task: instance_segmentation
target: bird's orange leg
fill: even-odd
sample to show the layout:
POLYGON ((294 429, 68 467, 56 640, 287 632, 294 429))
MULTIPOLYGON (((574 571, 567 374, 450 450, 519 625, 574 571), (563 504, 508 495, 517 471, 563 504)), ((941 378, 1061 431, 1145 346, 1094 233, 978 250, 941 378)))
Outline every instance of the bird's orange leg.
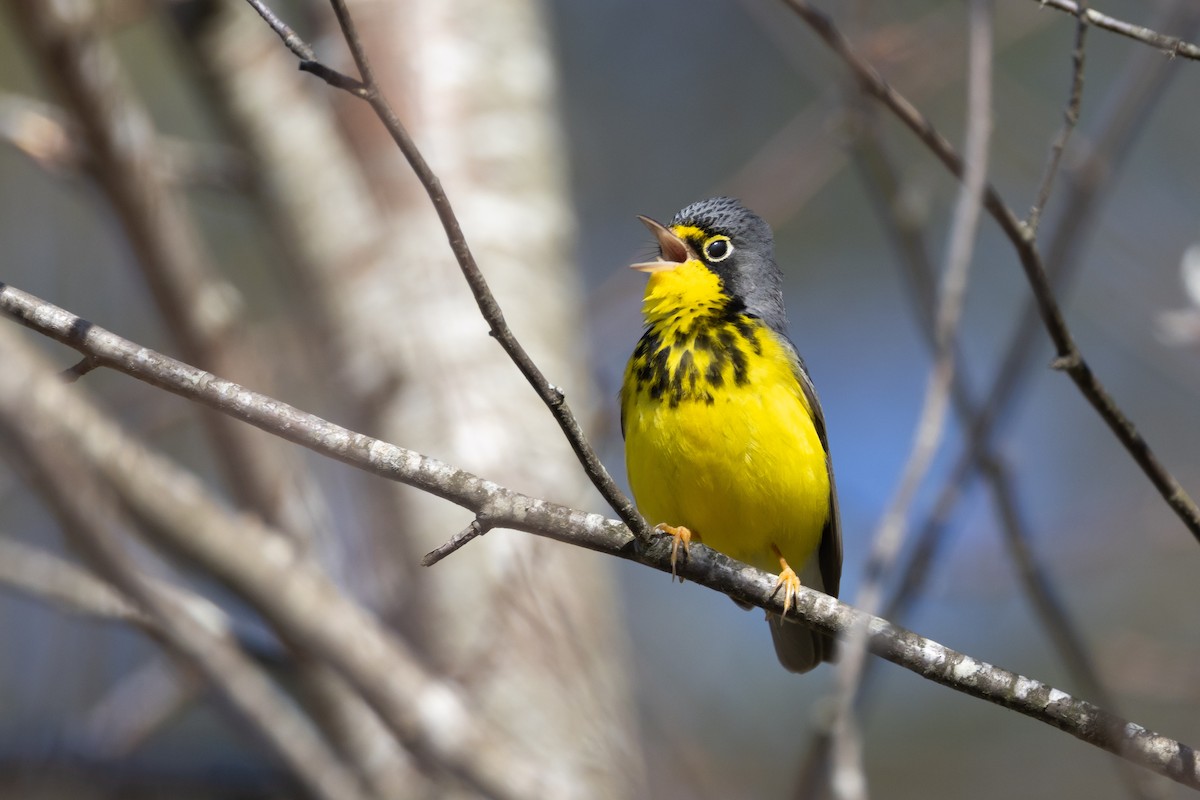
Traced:
POLYGON ((671 535, 674 539, 671 552, 672 579, 678 577, 676 573, 676 563, 681 542, 683 546, 685 560, 688 556, 690 543, 693 539, 700 541, 699 535, 694 534, 686 527, 682 526, 676 527, 661 523, 655 526, 655 531, 671 535))
POLYGON ((795 604, 797 594, 802 585, 798 575, 789 565, 778 548, 772 543, 773 554, 779 559, 781 567, 772 595, 776 593, 782 588, 784 592, 784 617, 795 604))

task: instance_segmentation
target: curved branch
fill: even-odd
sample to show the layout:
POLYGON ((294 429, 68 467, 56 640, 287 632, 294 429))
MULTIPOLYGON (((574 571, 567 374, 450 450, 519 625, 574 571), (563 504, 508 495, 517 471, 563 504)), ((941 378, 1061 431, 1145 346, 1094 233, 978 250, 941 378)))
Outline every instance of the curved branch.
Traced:
MULTIPOLYGON (((640 563, 669 574, 672 570, 670 536, 659 535, 643 546, 621 522, 522 494, 445 463, 347 429, 136 344, 20 290, 0 282, 0 313, 98 360, 103 365, 202 404, 359 469, 427 491, 486 517, 491 526, 520 530, 640 563)), ((804 586, 793 612, 808 625, 831 634, 841 634, 860 624, 869 631, 871 652, 937 683, 1024 714, 1188 786, 1200 789, 1200 764, 1192 747, 1155 733, 1043 683, 974 659, 804 586)), ((239 546, 239 587, 273 608, 263 613, 286 614, 287 627, 321 626, 340 595, 319 592, 322 614, 311 615, 313 585, 314 577, 295 563, 258 563, 244 543, 239 546), (308 593, 309 603, 278 592, 282 590, 308 593), (285 607, 294 599, 298 607, 285 607)), ((728 595, 739 602, 782 614, 774 576, 699 545, 694 545, 687 560, 675 566, 679 576, 728 595)), ((350 676, 364 653, 356 648, 331 654, 350 676)), ((229 531, 206 526, 203 536, 229 536, 229 531)), ((195 550, 200 544, 181 540, 180 545, 195 550)), ((330 641, 323 640, 319 652, 328 653, 330 641)), ((325 624, 318 635, 332 635, 325 624)))

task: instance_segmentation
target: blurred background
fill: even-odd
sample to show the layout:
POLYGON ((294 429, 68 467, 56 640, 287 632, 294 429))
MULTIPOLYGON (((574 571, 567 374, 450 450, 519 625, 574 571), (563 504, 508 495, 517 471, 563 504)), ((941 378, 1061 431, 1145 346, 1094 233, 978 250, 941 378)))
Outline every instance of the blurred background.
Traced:
MULTIPOLYGON (((639 335, 642 276, 624 268, 651 248, 636 213, 666 220, 681 206, 714 194, 734 194, 773 224, 793 333, 823 400, 840 498, 846 554, 842 598, 853 603, 872 536, 908 453, 930 364, 923 313, 895 221, 940 265, 957 184, 913 136, 858 93, 845 68, 784 4, 763 0, 540 2, 362 0, 352 5, 381 79, 448 192, 513 330, 581 417, 604 461, 624 487, 616 398, 624 363, 639 335)), ((603 512, 544 408, 488 335, 417 182, 366 106, 309 77, 244 2, 75 1, 65 23, 39 2, 0 2, 0 278, 124 336, 351 427, 451 462, 523 492, 603 512), (121 182, 141 167, 189 234, 158 248, 121 182), (112 80, 121 90, 116 142, 104 149, 104 112, 88 122, 87 86, 112 80), (175 257, 197 293, 180 295, 198 319, 180 322, 161 280, 175 257), (62 66, 73 41, 90 50, 82 76, 62 66)), ((251 443, 276 458, 263 493, 244 490, 189 404, 113 372, 95 371, 80 386, 134 436, 202 476, 217 496, 293 532, 325 570, 529 748, 571 765, 579 797, 804 797, 803 764, 834 684, 830 667, 799 678, 777 666, 760 613, 642 567, 499 530, 425 572, 418 558, 471 521, 468 513, 255 435, 251 443)), ((1184 743, 1200 743, 1200 550, 1067 377, 1047 368, 1053 352, 1039 324, 1018 351, 1026 366, 1008 397, 992 383, 1031 295, 1011 246, 987 217, 980 228, 961 334, 961 374, 975 400, 1002 400, 994 442, 1030 543, 1122 715, 1184 743)), ((1083 105, 1038 235, 1068 321, 1089 363, 1185 489, 1200 487, 1200 257, 1185 255, 1199 237, 1200 65, 1095 28, 1087 33, 1083 105)), ((298 792, 275 759, 208 690, 177 672, 141 633, 74 614, 0 585, 0 797, 282 797, 298 792)), ((872 663, 862 714, 866 776, 876 797, 1123 797, 1132 794, 1107 754, 1037 722, 936 686, 890 664, 872 663)), ((937 526, 936 552, 898 623, 958 650, 1089 698, 1021 586, 990 492, 971 480, 937 526)), ((1076 20, 1031 0, 1008 0, 995 6, 994 122, 988 178, 1019 217, 1033 205, 1069 90, 1076 20)), ((892 1, 831 8, 859 51, 961 147, 967 24, 964 3, 892 1)), ((0 539, 71 557, 55 518, 13 465, 0 468, 0 539)), ((912 530, 886 588, 894 592, 965 445, 964 427, 954 418, 910 518, 912 530)), ((1200 11, 1192 2, 1108 2, 1103 13, 1195 42, 1200 11)), ((322 2, 272 5, 331 65, 352 72, 346 49, 322 2)), ((257 627, 255 611, 202 572, 139 553, 140 564, 211 596, 235 617, 257 627)), ((63 370, 75 355, 3 322, 63 370)), ((1184 788, 1152 780, 1141 796, 1184 797, 1184 788)), ((449 794, 437 781, 407 784, 412 797, 449 794)), ((269 667, 289 682, 286 659, 269 667)))

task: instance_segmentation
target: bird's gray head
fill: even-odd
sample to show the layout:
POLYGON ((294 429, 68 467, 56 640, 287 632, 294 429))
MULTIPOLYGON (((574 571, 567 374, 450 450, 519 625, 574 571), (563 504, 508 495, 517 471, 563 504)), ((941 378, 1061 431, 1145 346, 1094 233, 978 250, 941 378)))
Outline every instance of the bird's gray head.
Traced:
MULTIPOLYGON (((783 301, 782 274, 775 261, 773 235, 770 227, 764 220, 737 200, 729 197, 715 197, 688 205, 674 216, 669 231, 686 243, 692 254, 721 279, 724 289, 735 305, 743 305, 746 313, 758 317, 775 330, 786 335, 787 324, 783 301)), ((669 256, 664 245, 663 257, 669 256)))

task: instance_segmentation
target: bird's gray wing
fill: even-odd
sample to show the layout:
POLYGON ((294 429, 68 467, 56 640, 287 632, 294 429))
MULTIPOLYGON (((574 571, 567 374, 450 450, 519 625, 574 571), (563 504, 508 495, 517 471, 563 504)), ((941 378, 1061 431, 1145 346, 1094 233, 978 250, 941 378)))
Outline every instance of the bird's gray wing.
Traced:
POLYGON ((830 456, 824 416, 815 388, 803 361, 790 341, 788 342, 795 356, 794 372, 809 407, 816 430, 825 452, 830 485, 830 512, 818 549, 818 561, 824 592, 834 597, 839 596, 843 552, 839 511, 835 481, 830 456))

